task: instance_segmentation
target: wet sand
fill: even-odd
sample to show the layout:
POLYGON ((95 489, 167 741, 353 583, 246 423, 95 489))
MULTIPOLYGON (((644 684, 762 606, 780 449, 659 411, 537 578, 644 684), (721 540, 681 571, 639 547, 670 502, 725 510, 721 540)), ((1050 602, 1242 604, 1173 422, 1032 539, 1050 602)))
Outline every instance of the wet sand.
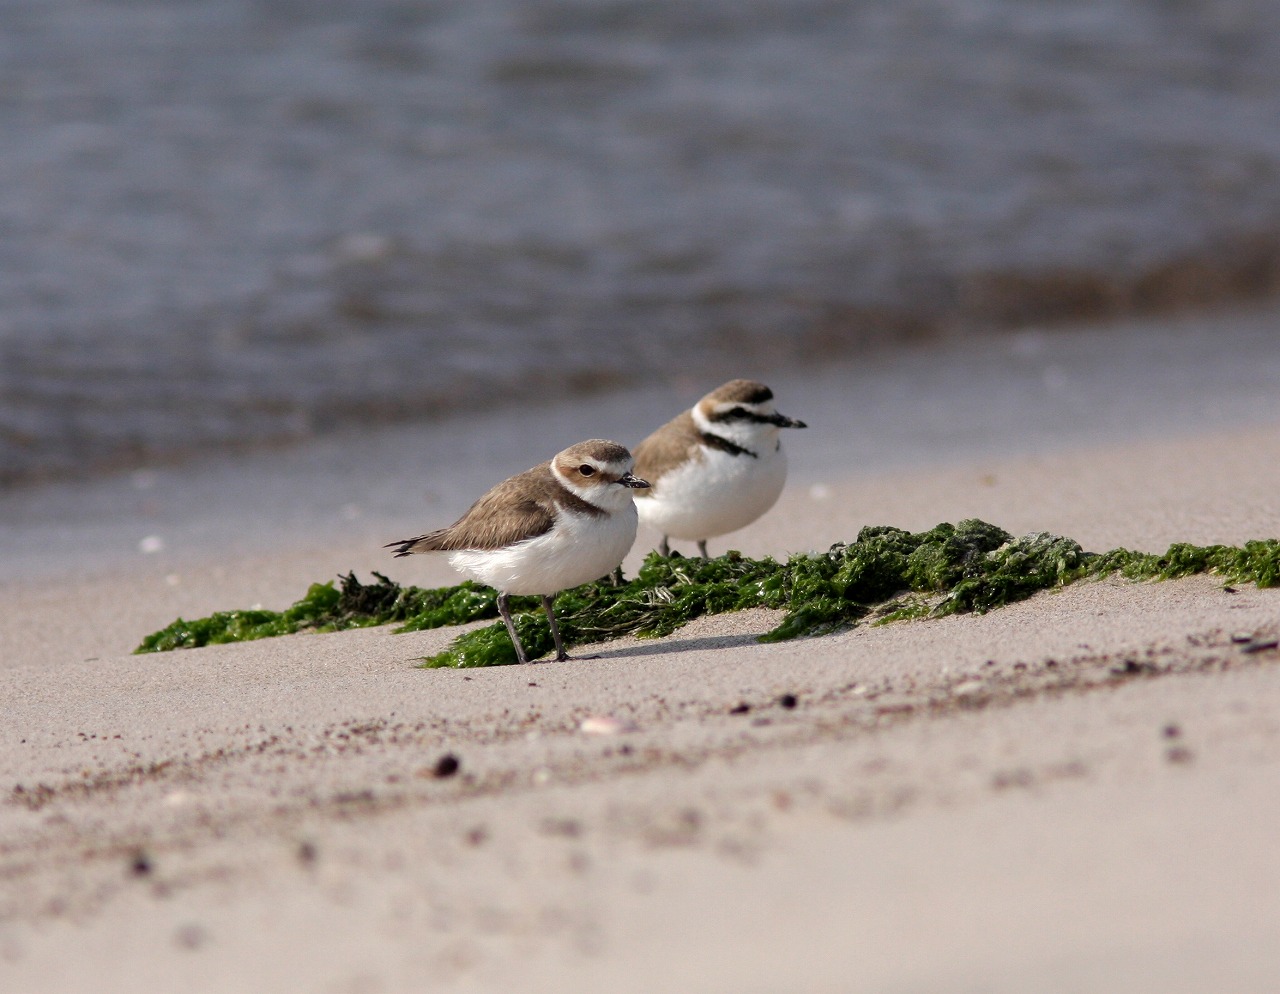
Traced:
MULTIPOLYGON (((272 990, 1097 991, 1264 991, 1280 984, 1280 862, 1270 828, 1280 814, 1280 653, 1259 647, 1280 633, 1280 590, 1226 589, 1211 577, 1157 584, 1083 583, 985 615, 910 622, 771 646, 753 641, 774 619, 762 611, 699 620, 664 641, 622 640, 583 651, 599 658, 479 671, 420 671, 413 661, 446 645, 452 631, 397 635, 386 629, 292 637, 155 656, 129 655, 140 636, 179 615, 294 600, 310 582, 352 567, 422 584, 452 582, 447 566, 382 561, 377 547, 406 528, 445 522, 482 485, 543 456, 520 426, 471 418, 425 440, 394 431, 277 454, 7 496, 0 680, 8 718, 0 730, 0 974, 12 991, 272 990)), ((1280 524, 1280 401, 1267 400, 1269 314, 1109 329, 1112 352, 1085 348, 1091 331, 987 342, 1000 390, 963 365, 971 347, 881 356, 882 367, 776 381, 780 407, 815 426, 790 437, 794 480, 773 513, 727 542, 752 554, 821 548, 871 522, 916 527, 977 515, 1016 532, 1047 528, 1097 549, 1272 538, 1280 524), (866 440, 868 378, 908 387, 874 398, 879 441, 866 440)), ((656 389, 538 411, 545 438, 622 432, 677 397, 656 389)))

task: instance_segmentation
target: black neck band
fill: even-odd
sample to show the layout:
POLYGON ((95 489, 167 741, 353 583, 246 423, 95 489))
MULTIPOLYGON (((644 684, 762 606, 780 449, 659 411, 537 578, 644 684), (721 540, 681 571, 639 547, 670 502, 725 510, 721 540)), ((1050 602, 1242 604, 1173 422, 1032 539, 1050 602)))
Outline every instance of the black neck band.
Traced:
POLYGON ((758 454, 730 440, 718 435, 705 431, 700 434, 701 442, 711 448, 717 449, 734 456, 747 455, 758 459, 758 454))

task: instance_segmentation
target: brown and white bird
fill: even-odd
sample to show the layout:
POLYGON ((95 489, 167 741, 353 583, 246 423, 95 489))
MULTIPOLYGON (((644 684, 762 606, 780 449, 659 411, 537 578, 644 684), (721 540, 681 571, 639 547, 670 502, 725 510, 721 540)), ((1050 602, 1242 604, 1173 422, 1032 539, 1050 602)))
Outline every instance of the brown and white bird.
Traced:
POLYGON ((634 542, 638 519, 632 492, 650 485, 632 474, 633 458, 626 448, 609 440, 593 439, 572 445, 552 458, 489 489, 455 524, 417 537, 387 544, 398 557, 418 553, 447 552, 452 568, 498 590, 497 605, 521 663, 530 662, 511 619, 509 595, 540 595, 549 621, 558 660, 567 659, 554 614, 552 596, 558 592, 607 575, 619 566, 634 542))
POLYGON ((635 448, 636 472, 650 482, 650 489, 636 497, 639 520, 661 532, 660 554, 669 555, 669 537, 696 541, 702 557, 707 558, 706 540, 746 527, 773 506, 785 485, 787 464, 780 437, 781 428, 806 428, 805 423, 779 414, 774 407, 772 390, 762 383, 737 378, 708 393, 695 405, 649 435, 635 448))

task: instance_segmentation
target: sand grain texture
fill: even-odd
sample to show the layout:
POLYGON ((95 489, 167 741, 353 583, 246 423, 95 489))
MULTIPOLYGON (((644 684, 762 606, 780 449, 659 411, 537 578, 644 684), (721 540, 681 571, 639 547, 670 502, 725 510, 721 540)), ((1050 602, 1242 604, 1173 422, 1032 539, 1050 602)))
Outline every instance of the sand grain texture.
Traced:
MULTIPOLYGON (((776 618, 764 610, 699 620, 664 641, 623 640, 588 649, 600 658, 480 671, 420 671, 412 661, 445 646, 452 631, 397 635, 386 629, 299 636, 153 656, 128 654, 140 636, 175 617, 254 603, 283 607, 312 581, 354 567, 421 583, 452 582, 442 565, 382 561, 378 541, 443 519, 501 466, 545 457, 517 439, 464 459, 455 440, 411 440, 407 431, 287 454, 5 497, 12 570, 5 580, 0 675, 0 975, 5 990, 614 991, 1264 991, 1280 985, 1280 846, 1280 652, 1260 647, 1280 634, 1280 590, 1226 589, 1209 576, 1155 585, 1089 581, 984 615, 911 622, 768 646, 754 641, 776 618), (143 555, 136 544, 154 533, 165 549, 143 555)), ((1111 353, 1080 351, 1084 330, 1028 340, 992 339, 993 383, 946 376, 960 357, 942 350, 878 358, 883 367, 826 371, 815 384, 775 382, 780 402, 816 427, 792 446, 793 481, 776 510, 732 542, 750 554, 822 547, 872 522, 913 528, 979 515, 1011 530, 1059 530, 1095 550, 1275 536, 1280 521, 1280 401, 1258 402, 1240 419, 1229 395, 1246 367, 1255 400, 1278 359, 1256 316, 1171 329, 1160 362, 1123 365, 1166 328, 1111 329, 1111 353), (1050 431, 1016 397, 1035 398, 1046 367, 1093 385, 1114 375, 1145 396, 1145 416, 1134 418, 1128 393, 1050 431), (962 445, 929 440, 917 396, 862 407, 883 376, 927 381, 931 405, 949 388, 962 445), (1226 356, 1174 401, 1166 387, 1211 333, 1226 356), (847 425, 871 420, 900 430, 903 443, 866 451, 847 425)), ((587 421, 614 430, 688 388, 677 385, 547 412, 548 436, 587 421)), ((453 426, 474 441, 495 437, 484 420, 453 426)))

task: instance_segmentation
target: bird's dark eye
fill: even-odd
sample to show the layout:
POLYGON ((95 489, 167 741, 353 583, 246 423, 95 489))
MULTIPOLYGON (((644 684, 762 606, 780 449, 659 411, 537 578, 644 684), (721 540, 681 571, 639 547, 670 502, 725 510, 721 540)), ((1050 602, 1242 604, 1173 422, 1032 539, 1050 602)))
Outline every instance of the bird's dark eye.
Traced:
POLYGON ((596 468, 588 464, 584 464, 579 467, 579 473, 584 477, 592 477, 596 472, 596 468))
POLYGON ((742 407, 734 407, 728 413, 728 417, 731 419, 743 419, 751 417, 751 412, 742 407))

